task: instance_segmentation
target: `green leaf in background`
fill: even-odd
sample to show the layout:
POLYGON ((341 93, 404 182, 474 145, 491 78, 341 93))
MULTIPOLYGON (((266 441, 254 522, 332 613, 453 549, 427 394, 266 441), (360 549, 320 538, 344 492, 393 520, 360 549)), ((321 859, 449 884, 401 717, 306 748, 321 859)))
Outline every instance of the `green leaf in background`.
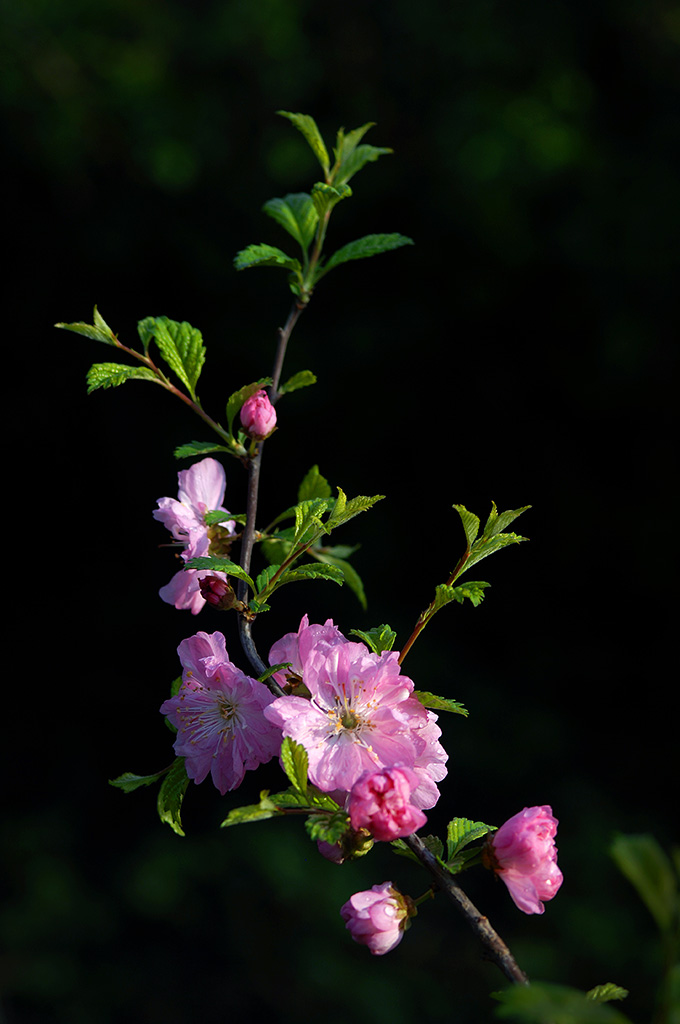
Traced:
POLYGON ((348 185, 343 185, 335 186, 321 182, 317 182, 312 188, 311 197, 319 217, 321 219, 331 212, 335 205, 343 199, 351 197, 352 191, 348 185))
POLYGON ((188 560, 185 564, 185 568, 203 570, 208 570, 214 572, 223 572, 228 575, 244 580, 254 591, 255 587, 252 578, 236 563, 228 559, 211 556, 200 556, 188 560))
POLYGON ((288 737, 284 737, 281 747, 280 757, 282 766, 291 784, 306 801, 308 785, 308 756, 305 747, 288 737))
POLYGON ((154 339, 164 360, 181 381, 187 388, 192 398, 196 399, 196 385, 205 361, 205 349, 201 332, 186 322, 176 322, 162 315, 161 317, 148 317, 138 323, 138 333, 143 343, 145 352, 148 352, 150 341, 154 339))
POLYGON ((227 402, 226 411, 229 433, 233 435, 233 422, 245 402, 249 398, 259 390, 267 386, 272 384, 272 377, 264 377, 252 383, 245 385, 235 392, 230 395, 227 402))
POLYGON ((277 114, 286 118, 299 130, 306 140, 324 171, 324 176, 328 177, 330 169, 330 159, 322 137, 315 121, 310 115, 279 110, 277 114))
POLYGON ((289 256, 281 250, 265 243, 252 244, 239 251, 234 259, 234 265, 237 271, 254 267, 281 267, 289 270, 301 277, 301 265, 298 259, 289 256))
POLYGON ((117 387, 129 380, 146 380, 159 383, 158 376, 151 370, 144 367, 133 367, 123 364, 104 363, 93 365, 87 373, 87 393, 90 394, 96 390, 117 387))
POLYGON ((387 651, 392 650, 396 639, 396 633, 388 624, 382 624, 366 631, 355 629, 350 630, 350 634, 358 636, 369 648, 373 652, 379 654, 383 651, 387 651))
POLYGON ((323 499, 331 497, 332 491, 328 482, 324 476, 320 474, 318 465, 314 465, 310 469, 302 481, 298 490, 298 502, 306 501, 317 498, 323 499))
POLYGON ((414 690, 412 695, 424 706, 433 710, 439 710, 468 716, 468 711, 461 703, 449 698, 445 698, 426 691, 414 690))
POLYGON ((631 1024, 630 1020, 617 1009, 605 1003, 600 1003, 588 998, 584 993, 568 987, 540 982, 533 982, 529 985, 517 985, 510 989, 493 993, 493 997, 501 1004, 495 1012, 496 1017, 534 1024, 596 1024, 631 1024))
POLYGON ((108 782, 112 786, 118 788, 127 793, 135 790, 143 786, 149 786, 160 780, 165 773, 167 769, 155 774, 142 776, 127 772, 108 782))
POLYGON ((405 246, 414 244, 412 239, 397 233, 389 234, 370 234, 347 244, 332 254, 317 276, 316 280, 338 265, 353 260, 367 258, 405 246))
POLYGON ((90 325, 83 322, 65 323, 62 322, 55 324, 55 327, 73 332, 94 340, 120 348, 118 340, 113 332, 98 312, 97 308, 95 305, 93 316, 93 324, 90 325))
POLYGON ((611 855, 619 869, 635 888, 663 934, 678 926, 680 915, 680 899, 677 876, 671 861, 652 835, 620 835, 615 838, 610 849, 611 855))
POLYGON ((495 831, 495 827, 481 822, 477 822, 464 818, 453 818, 447 825, 447 860, 452 861, 470 842, 475 842, 489 833, 495 831))
POLYGON ((300 371, 293 375, 283 384, 279 388, 279 394, 286 394, 310 385, 316 383, 317 379, 315 375, 309 370, 300 371))
POLYGON ((621 1000, 627 997, 629 993, 626 989, 612 983, 606 983, 595 987, 586 993, 586 998, 598 1002, 608 1002, 614 1000, 621 1000))
POLYGON ((309 553, 316 559, 326 564, 334 566, 342 572, 344 580, 355 595, 364 610, 367 608, 367 604, 363 581, 353 566, 346 559, 338 557, 331 553, 331 549, 322 551, 311 549, 309 553))
POLYGON ((179 757, 174 762, 162 783, 157 802, 158 813, 161 821, 167 823, 179 836, 184 836, 181 819, 181 808, 183 800, 189 781, 186 771, 184 757, 179 757))
POLYGON ((263 210, 286 230, 298 243, 305 253, 314 237, 318 220, 318 213, 309 193, 291 193, 281 198, 274 198, 264 203, 263 210))

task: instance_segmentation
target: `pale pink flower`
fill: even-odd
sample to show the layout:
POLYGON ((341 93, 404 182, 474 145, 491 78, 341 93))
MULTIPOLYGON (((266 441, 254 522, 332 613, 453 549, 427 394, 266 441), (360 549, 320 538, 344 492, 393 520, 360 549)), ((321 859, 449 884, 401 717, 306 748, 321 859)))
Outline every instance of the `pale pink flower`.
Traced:
POLYGON ((426 773, 428 764, 442 765, 447 756, 435 737, 434 717, 412 696, 413 682, 400 674, 397 652, 370 653, 363 644, 324 638, 307 652, 302 665, 302 677, 311 699, 295 696, 278 697, 265 711, 267 719, 281 727, 284 734, 304 746, 309 757, 309 779, 323 791, 348 793, 363 771, 389 768, 399 765, 411 768, 420 760, 421 771, 426 773))
POLYGON ((281 732, 264 718, 263 711, 274 698, 265 685, 247 676, 231 662, 226 651, 224 637, 221 633, 208 634, 201 632, 181 643, 178 650, 183 669, 183 682, 177 695, 165 701, 160 710, 178 730, 174 748, 176 755, 184 757, 188 776, 199 784, 210 774, 215 785, 222 795, 240 786, 246 772, 268 761, 280 751, 281 732))
POLYGON ((269 436, 275 428, 277 420, 276 411, 264 389, 260 389, 244 402, 240 412, 240 418, 242 425, 249 436, 257 440, 262 440, 269 436))
POLYGON ((410 835, 426 823, 426 815, 411 803, 411 792, 418 786, 419 780, 415 772, 406 768, 397 767, 389 769, 364 772, 354 784, 349 795, 347 809, 353 829, 367 829, 375 839, 387 842, 410 835))
POLYGON ((304 614, 297 632, 286 634, 271 647, 269 654, 269 665, 290 663, 290 667, 273 674, 273 678, 283 687, 289 681, 289 677, 303 678, 305 661, 312 650, 343 644, 348 642, 338 628, 334 626, 332 619, 327 619, 323 625, 317 624, 310 625, 308 616, 304 614))
POLYGON ((402 938, 410 918, 415 912, 412 901, 400 893, 390 881, 379 885, 374 885, 371 889, 355 893, 342 907, 340 913, 353 939, 357 942, 367 946, 373 955, 383 955, 397 946, 402 938))
MULTIPOLYGON (((185 562, 192 558, 211 554, 211 536, 205 520, 206 512, 214 510, 227 512, 222 505, 226 487, 226 478, 223 466, 212 458, 206 458, 178 473, 178 498, 163 497, 158 500, 158 507, 153 513, 154 518, 163 523, 170 532, 174 540, 183 547, 181 558, 185 562)), ((189 609, 195 615, 206 605, 199 586, 201 579, 209 574, 227 581, 226 574, 204 570, 180 570, 159 592, 162 599, 180 609, 189 609)), ((234 535, 236 527, 232 519, 220 524, 216 530, 223 538, 234 535)))
POLYGON ((484 863, 498 874, 505 883, 513 900, 518 908, 528 914, 542 914, 545 908, 543 902, 553 898, 562 884, 563 876, 557 865, 557 852, 554 840, 556 834, 558 821, 553 817, 551 807, 546 805, 526 808, 512 817, 490 836, 484 848, 483 857, 484 863))

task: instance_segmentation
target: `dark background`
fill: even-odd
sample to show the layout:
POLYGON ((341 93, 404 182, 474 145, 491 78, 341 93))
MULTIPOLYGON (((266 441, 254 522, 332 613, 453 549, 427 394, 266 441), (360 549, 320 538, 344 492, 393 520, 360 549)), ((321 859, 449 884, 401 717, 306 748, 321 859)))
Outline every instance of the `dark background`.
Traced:
MULTIPOLYGON (((667 0, 572 3, 480 0, 323 4, 305 0, 25 2, 3 5, 2 93, 5 185, 6 521, 10 607, 5 715, 2 1013, 3 1024, 227 1021, 240 1014, 278 1019, 477 1022, 493 1016, 489 993, 505 983, 442 898, 425 906, 398 950, 375 959, 347 937, 337 910, 352 892, 389 878, 416 897, 428 884, 415 868, 383 848, 341 869, 319 858, 299 822, 269 822, 221 833, 225 812, 282 781, 275 763, 222 800, 208 784, 188 790, 182 839, 157 821, 153 789, 126 796, 106 784, 122 771, 154 772, 168 762, 171 741, 157 710, 178 670, 176 644, 198 629, 223 629, 235 661, 240 658, 232 620, 206 610, 197 620, 162 603, 155 594, 175 570, 151 512, 158 497, 176 493, 175 445, 207 434, 186 409, 159 389, 133 383, 86 398, 84 378, 90 363, 115 359, 114 351, 52 328, 56 321, 90 320, 94 303, 122 340, 135 345, 137 320, 161 313, 201 328, 209 351, 200 398, 217 419, 230 392, 270 371, 276 331, 289 310, 285 275, 274 270, 233 271, 232 256, 251 241, 287 246, 287 236, 260 211, 265 199, 310 188, 319 171, 302 138, 276 111, 312 113, 331 147, 337 128, 376 122, 365 141, 395 149, 352 180, 354 195, 332 215, 328 251, 366 233, 400 231, 417 245, 335 270, 322 283, 293 335, 285 370, 312 369, 320 383, 281 402, 278 431, 264 450, 262 519, 294 502, 298 483, 312 464, 350 495, 383 493, 388 497, 336 539, 363 544, 353 559, 367 586, 369 611, 329 582, 291 587, 255 628, 263 652, 308 609, 314 622, 332 616, 343 631, 389 621, 401 642, 463 549, 454 501, 478 513, 533 504, 516 526, 532 542, 504 551, 475 571, 493 585, 482 608, 450 607, 438 616, 404 663, 417 686, 463 700, 472 714, 442 721, 450 771, 430 825, 441 833, 452 814, 499 824, 523 806, 550 802, 557 816, 564 887, 542 917, 524 918, 489 876, 472 874, 466 888, 507 940, 529 976, 588 988, 609 980, 632 989, 626 1010, 639 1023, 650 1018, 659 954, 651 920, 607 855, 614 833, 650 831, 666 846, 677 839, 676 671, 670 645, 676 542, 673 447, 677 326, 680 6, 667 0)), ((244 509, 244 473, 230 460, 226 505, 244 509)))

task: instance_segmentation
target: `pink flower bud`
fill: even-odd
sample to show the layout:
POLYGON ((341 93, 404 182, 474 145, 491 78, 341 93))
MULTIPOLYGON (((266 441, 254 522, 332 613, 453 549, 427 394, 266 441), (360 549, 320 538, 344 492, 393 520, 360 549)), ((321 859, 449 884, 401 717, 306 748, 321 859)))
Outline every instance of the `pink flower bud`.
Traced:
POLYGON ((243 405, 240 412, 241 423, 250 437, 256 440, 262 440, 270 435, 276 426, 277 418, 276 412, 268 396, 264 390, 260 389, 253 394, 243 405))
POLYGON ((366 770, 353 785, 347 807, 353 829, 366 829, 379 841, 389 841, 410 835, 427 822, 426 815, 411 803, 411 793, 419 784, 420 780, 414 771, 403 766, 378 771, 366 770))
POLYGON ((562 884, 563 876, 557 865, 557 852, 554 840, 558 822, 553 816, 551 806, 538 806, 524 809, 506 822, 488 839, 483 851, 482 858, 486 866, 495 871, 505 883, 513 900, 518 908, 528 914, 545 912, 543 902, 553 898, 562 884))
POLYGON ((367 946, 373 955, 383 955, 398 945, 409 922, 409 918, 417 912, 412 900, 395 889, 391 882, 386 882, 380 885, 375 885, 369 890, 356 893, 343 906, 340 912, 353 939, 357 942, 367 946))

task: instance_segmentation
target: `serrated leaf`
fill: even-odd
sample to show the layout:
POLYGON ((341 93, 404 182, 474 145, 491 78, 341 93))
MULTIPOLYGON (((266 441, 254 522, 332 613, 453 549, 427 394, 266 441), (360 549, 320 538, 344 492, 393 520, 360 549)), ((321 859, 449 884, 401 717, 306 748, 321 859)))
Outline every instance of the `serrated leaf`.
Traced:
POLYGON ((330 185, 324 182, 318 182, 313 185, 311 193, 311 197, 318 215, 321 220, 330 213, 337 203, 344 199, 352 196, 352 190, 347 184, 341 184, 337 186, 330 185))
POLYGON ((584 993, 568 987, 533 981, 530 985, 516 985, 504 991, 493 993, 493 997, 501 1004, 494 1014, 499 1018, 521 1021, 527 1024, 544 1024, 548 1021, 552 1024, 632 1024, 628 1018, 612 1006, 589 1000, 584 993))
POLYGON ((509 510, 499 514, 494 502, 492 502, 492 509, 484 528, 483 533, 484 537, 494 536, 502 532, 520 515, 531 508, 530 505, 514 510, 509 510))
POLYGON ((143 786, 148 786, 153 784, 159 780, 164 775, 166 770, 155 774, 142 776, 127 772, 109 781, 110 785, 120 789, 127 793, 135 790, 143 786))
POLYGON ((90 394, 96 390, 117 387, 129 380, 146 380, 159 383, 158 378, 152 370, 144 367, 133 367, 122 364, 109 363, 93 364, 87 374, 87 393, 90 394))
POLYGON ((280 758, 283 769, 295 790, 299 792, 302 797, 307 798, 308 778, 308 756, 305 747, 288 737, 284 737, 281 747, 280 758))
POLYGON ((338 498, 331 514, 326 524, 327 532, 348 521, 357 515, 369 509, 376 503, 384 498, 384 495, 365 496, 361 495, 347 501, 346 496, 340 487, 338 489, 338 498))
POLYGON ((483 581, 474 581, 456 586, 440 584, 435 587, 435 597, 432 610, 433 613, 448 604, 454 601, 462 605, 468 599, 477 608, 484 598, 484 590, 491 585, 483 581))
POLYGON ((611 845, 610 852, 619 869, 635 888, 639 896, 653 917, 662 933, 670 932, 677 920, 680 913, 680 896, 678 888, 678 880, 671 861, 654 837, 650 835, 618 835, 611 845))
POLYGON ((279 110, 277 114, 286 118, 301 132, 324 171, 324 175, 328 176, 330 168, 330 161, 327 150, 320 132, 316 123, 310 115, 279 110))
POLYGON ((317 280, 335 267, 348 261, 367 258, 405 246, 414 244, 412 239, 397 233, 389 234, 370 234, 347 244, 332 254, 317 276, 317 280))
POLYGON ((274 383, 271 377, 265 377, 242 387, 230 395, 227 401, 226 412, 229 433, 233 435, 233 423, 235 418, 240 411, 244 403, 254 394, 259 390, 274 383))
POLYGON ((154 339, 163 358, 170 368, 187 388, 192 398, 196 399, 196 385, 205 361, 205 348, 200 330, 194 328, 187 322, 176 322, 162 315, 161 317, 148 317, 138 323, 138 333, 144 345, 145 352, 148 352, 150 341, 154 339))
POLYGON ((319 471, 319 467, 316 464, 312 466, 303 479, 298 490, 298 502, 319 498, 323 499, 330 498, 332 493, 331 488, 327 480, 319 471))
POLYGON ((265 820, 276 816, 280 816, 282 812, 273 804, 269 804, 263 799, 260 804, 252 805, 236 808, 231 810, 228 815, 221 823, 221 827, 227 827, 244 823, 251 823, 256 821, 265 820))
POLYGON ((158 813, 161 821, 167 823, 179 836, 184 836, 181 819, 181 809, 183 800, 189 781, 185 767, 185 761, 184 757, 178 757, 174 762, 162 783, 157 802, 158 813))
POLYGON ((255 584, 256 593, 260 594, 269 584, 272 578, 278 570, 279 564, 274 563, 269 565, 256 577, 255 584))
POLYGON ((305 252, 313 239, 318 221, 318 213, 309 193, 291 193, 281 198, 275 198, 267 201, 263 206, 263 210, 285 229, 298 243, 305 252))
POLYGON ((320 518, 328 508, 330 502, 326 499, 316 498, 300 502, 294 507, 295 523, 295 531, 293 543, 297 544, 307 540, 305 535, 315 527, 318 533, 325 533, 325 526, 320 518))
MULTIPOLYGON (((441 860, 444 849, 441 839, 435 835, 419 836, 424 846, 438 859, 441 860)), ((391 841, 390 845, 395 853, 419 863, 419 859, 415 853, 405 844, 403 840, 400 839, 391 841)))
POLYGON ((200 556, 188 560, 185 564, 185 568, 197 570, 208 570, 212 572, 221 572, 243 580, 254 590, 255 588, 252 578, 236 563, 230 560, 213 556, 200 556))
POLYGON ((424 706, 433 710, 437 710, 460 714, 464 716, 468 716, 468 710, 459 702, 449 698, 445 698, 426 691, 419 691, 414 690, 412 695, 424 706))
POLYGON ((305 826, 311 839, 317 842, 325 842, 331 844, 337 844, 349 829, 349 820, 347 815, 343 810, 336 813, 312 814, 305 819, 305 826))
POLYGON ((183 458, 188 458, 215 452, 226 452, 230 454, 234 454, 233 449, 223 445, 210 442, 192 441, 179 446, 174 451, 174 457, 178 459, 183 458))
POLYGON ((234 259, 234 266, 237 271, 254 267, 281 267, 301 276, 301 265, 298 259, 289 256, 281 250, 265 243, 252 244, 239 251, 234 259))
POLYGON ((341 568, 332 564, 305 563, 285 572, 280 579, 279 584, 283 584, 308 579, 328 579, 340 585, 344 583, 345 579, 344 574, 341 568))
POLYGON ((369 648, 374 653, 379 654, 385 651, 392 650, 396 639, 396 633, 388 624, 382 624, 366 631, 355 629, 350 630, 350 634, 358 636, 369 648))
POLYGON ((451 861, 467 845, 478 840, 491 832, 496 831, 496 827, 464 818, 453 818, 447 825, 447 860, 451 861))
POLYGON ((459 514, 466 536, 468 549, 471 548, 478 534, 480 525, 480 518, 470 512, 462 505, 453 504, 453 507, 459 514))
POLYGON ((316 383, 317 379, 315 375, 311 371, 303 370, 291 376, 284 384, 279 387, 279 394, 286 394, 310 385, 316 383))
POLYGON ((524 542, 528 538, 512 533, 502 533, 486 538, 484 536, 476 541, 464 566, 462 571, 466 571, 478 562, 499 550, 512 544, 524 542))
POLYGON ((366 144, 357 147, 353 152, 342 164, 338 173, 333 179, 335 183, 347 182, 352 177, 368 163, 376 161, 380 156, 394 153, 392 148, 384 147, 378 147, 366 144))
POLYGON ((114 333, 98 312, 97 308, 95 305, 92 325, 81 322, 66 323, 60 322, 54 325, 55 327, 73 332, 99 342, 117 347, 119 347, 119 343, 114 333))
POLYGON ((628 990, 612 983, 606 983, 595 987, 586 992, 586 998, 598 1002, 606 1002, 625 999, 629 994, 628 990))

